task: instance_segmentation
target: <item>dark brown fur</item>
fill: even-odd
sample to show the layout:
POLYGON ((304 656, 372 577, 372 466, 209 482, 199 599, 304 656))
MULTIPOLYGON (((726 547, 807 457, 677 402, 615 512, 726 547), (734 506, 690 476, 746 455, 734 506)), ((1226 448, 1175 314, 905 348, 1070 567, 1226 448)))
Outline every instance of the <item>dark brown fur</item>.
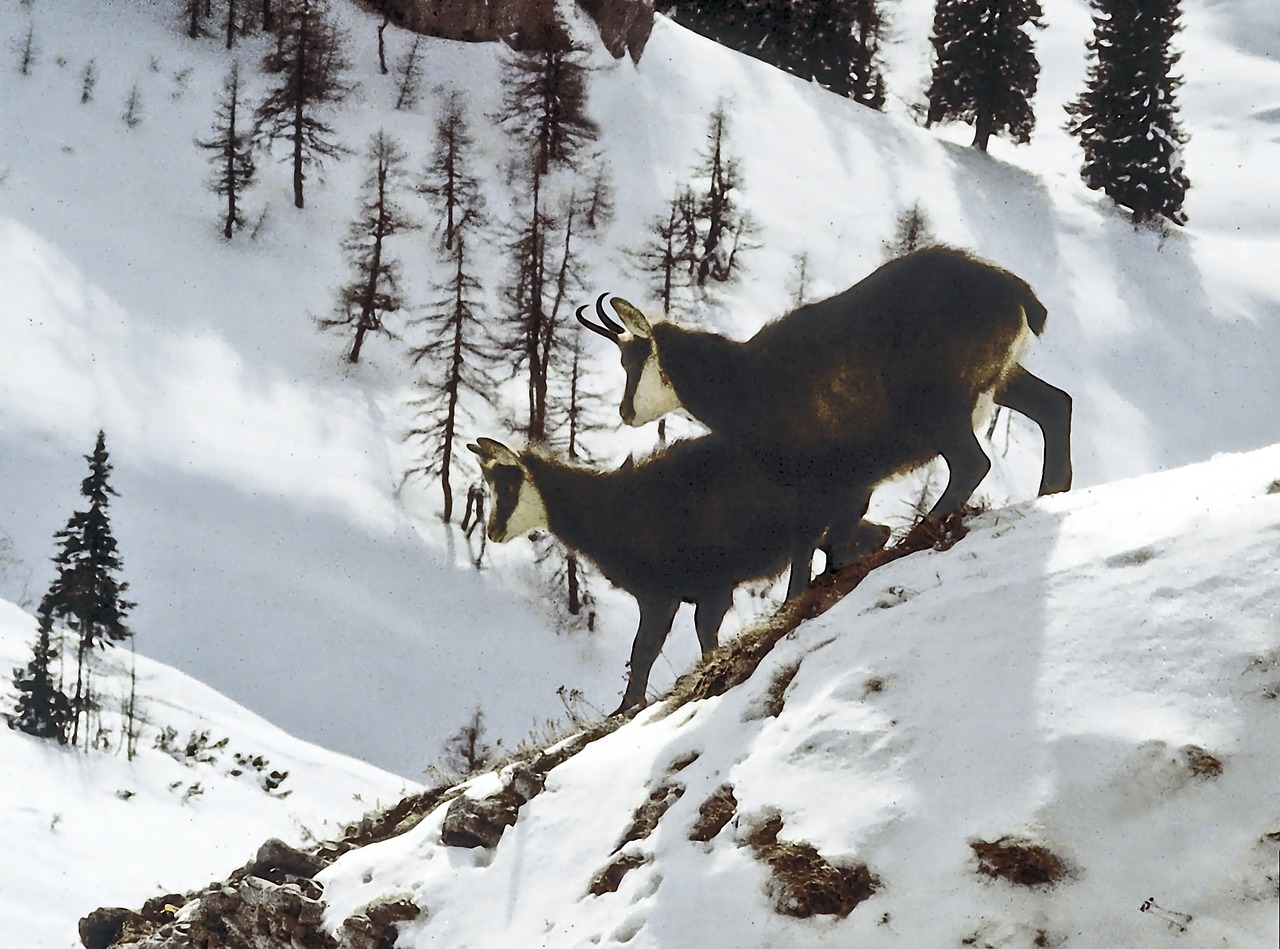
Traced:
MULTIPOLYGON (((718 335, 663 323, 652 326, 652 338, 617 338, 630 377, 620 414, 629 420, 641 353, 654 346, 664 372, 684 407, 712 430, 744 448, 769 477, 806 498, 810 509, 801 516, 815 542, 830 524, 830 540, 867 535, 858 525, 875 484, 941 454, 949 464, 950 484, 929 516, 939 521, 960 508, 991 464, 973 436, 972 416, 983 393, 1037 421, 1045 432, 1046 451, 1041 493, 1064 490, 1070 486, 1070 397, 1017 366, 1017 344, 1026 329, 1043 332, 1047 311, 1024 280, 957 250, 934 246, 890 262, 839 295, 799 308, 740 344, 718 335)), ((808 583, 807 557, 793 566, 791 595, 808 583)), ((844 562, 857 551, 846 545, 834 558, 844 562)))
MULTIPOLYGON (((738 583, 776 575, 790 562, 797 543, 798 500, 794 492, 782 489, 742 455, 741 449, 714 435, 677 443, 645 461, 604 473, 567 465, 534 452, 524 452, 519 460, 543 499, 550 529, 568 546, 594 562, 608 579, 637 598, 642 617, 633 648, 629 683, 619 711, 643 702, 649 674, 681 601, 695 603, 698 636, 704 653, 716 646, 718 628, 738 583)), ((496 492, 494 537, 503 535, 519 484, 507 474, 510 464, 485 467, 486 476, 496 492)))

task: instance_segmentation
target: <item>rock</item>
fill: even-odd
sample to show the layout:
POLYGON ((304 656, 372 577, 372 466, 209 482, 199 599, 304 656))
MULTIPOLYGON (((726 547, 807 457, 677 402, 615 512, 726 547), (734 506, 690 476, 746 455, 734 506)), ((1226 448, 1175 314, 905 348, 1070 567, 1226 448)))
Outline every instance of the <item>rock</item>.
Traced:
POLYGON ((253 860, 245 868, 250 875, 278 883, 284 882, 285 875, 309 879, 323 868, 324 862, 320 857, 297 849, 276 838, 271 838, 262 844, 253 860))
POLYGON ((85 949, 108 949, 120 936, 127 923, 139 918, 138 914, 131 910, 121 907, 103 907, 95 910, 80 920, 78 929, 81 942, 85 949))
MULTIPOLYGON (((557 0, 386 0, 381 4, 371 4, 387 12, 393 22, 416 32, 449 39, 477 42, 501 41, 518 50, 543 50, 563 42, 564 34, 555 17, 557 0)), ((652 29, 654 14, 653 0, 578 0, 580 6, 597 24, 605 47, 617 58, 629 52, 633 60, 638 61, 652 29)))
POLYGON ((519 804, 511 794, 503 793, 492 797, 478 800, 464 796, 458 797, 451 803, 442 827, 441 840, 445 846, 469 848, 492 848, 496 847, 506 827, 513 825, 517 818, 519 804))

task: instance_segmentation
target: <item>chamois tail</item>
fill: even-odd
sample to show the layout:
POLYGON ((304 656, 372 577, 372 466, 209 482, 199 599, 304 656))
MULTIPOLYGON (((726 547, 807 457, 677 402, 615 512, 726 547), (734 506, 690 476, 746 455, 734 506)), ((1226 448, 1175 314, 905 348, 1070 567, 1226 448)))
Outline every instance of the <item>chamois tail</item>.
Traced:
POLYGON ((1037 337, 1043 334, 1047 318, 1047 308, 1029 291, 1022 303, 1024 315, 1028 326, 1037 337))

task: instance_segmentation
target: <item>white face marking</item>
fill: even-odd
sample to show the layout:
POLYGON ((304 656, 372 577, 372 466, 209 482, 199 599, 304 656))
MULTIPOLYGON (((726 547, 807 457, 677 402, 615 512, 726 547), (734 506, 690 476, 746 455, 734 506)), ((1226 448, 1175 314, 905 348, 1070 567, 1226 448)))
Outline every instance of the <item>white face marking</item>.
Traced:
POLYGON ((682 407, 680 400, 661 368, 656 352, 652 352, 645 360, 632 402, 634 415, 629 424, 635 428, 655 420, 668 413, 682 407))
POLYGON ((515 507, 507 521, 503 537, 494 539, 501 543, 513 538, 524 535, 530 531, 548 526, 547 512, 540 493, 530 480, 526 472, 521 482, 515 507))

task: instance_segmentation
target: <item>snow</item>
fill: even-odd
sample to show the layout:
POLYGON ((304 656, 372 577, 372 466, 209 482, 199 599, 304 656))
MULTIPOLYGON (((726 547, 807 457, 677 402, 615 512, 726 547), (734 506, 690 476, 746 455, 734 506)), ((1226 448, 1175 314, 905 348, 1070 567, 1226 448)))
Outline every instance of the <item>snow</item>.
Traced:
POLYGON ((560 766, 490 855, 440 846, 440 812, 400 838, 346 855, 322 874, 332 926, 380 897, 409 895, 425 912, 401 937, 400 946, 769 945, 943 946, 972 938, 982 945, 1077 945, 1166 946, 1176 934, 1160 916, 1140 911, 1144 900, 1187 917, 1189 945, 1266 946, 1276 940, 1276 832, 1280 811, 1275 755, 1280 746, 1277 533, 1280 529, 1280 446, 986 513, 952 552, 918 554, 883 568, 830 612, 781 642, 746 685, 672 712, 658 706, 560 766), (830 861, 864 861, 881 880, 880 891, 845 919, 792 920, 770 909, 763 868, 743 840, 768 813, 782 816, 782 839, 812 842, 830 861), (1050 889, 1026 889, 978 875, 970 843, 1008 835, 1043 843, 1068 863, 1069 878, 1050 889), (591 898, 586 892, 650 790, 666 780, 684 789, 649 838, 626 848, 651 860, 627 875, 617 893, 591 898), (739 801, 736 820, 705 846, 687 840, 699 805, 726 782, 739 801), (759 710, 776 674, 798 664, 776 719, 759 710), (1221 762, 1220 775, 1193 769, 1197 749, 1221 762))
MULTIPOLYGON (((1179 46, 1189 225, 1163 233, 1140 229, 1079 179, 1079 149, 1062 128, 1062 106, 1081 91, 1091 24, 1084 0, 1050 4, 1035 42, 1042 66, 1032 144, 972 152, 966 127, 918 128, 910 119, 928 76, 931 3, 896 4, 885 117, 658 21, 640 65, 595 54, 590 99, 616 189, 617 221, 592 256, 594 280, 647 308, 623 255, 695 166, 712 108, 726 101, 745 205, 761 235, 742 283, 724 289, 705 322, 741 338, 787 309, 800 254, 815 296, 838 291, 879 264, 898 215, 919 201, 940 240, 963 245, 1027 278, 1049 308, 1049 326, 1026 365, 1074 395, 1076 492, 1034 504, 1040 440, 1020 418, 997 427, 993 471, 980 493, 994 508, 953 552, 913 557, 876 574, 850 601, 780 645, 747 687, 664 718, 655 710, 560 767, 492 856, 440 849, 437 818, 399 839, 346 857, 327 874, 332 921, 385 892, 409 891, 428 909, 406 944, 684 944, 691 929, 720 944, 1029 945, 1040 931, 1079 945, 1164 946, 1179 934, 1141 901, 1192 915, 1195 946, 1275 944, 1274 830, 1276 639, 1276 449, 1187 465, 1280 442, 1278 338, 1280 8, 1267 0, 1189 1, 1179 46), (866 860, 885 888, 843 921, 788 920, 767 909, 764 866, 734 839, 770 808, 783 814, 782 840, 809 839, 827 858, 866 860), (609 897, 583 896, 650 786, 690 749, 702 756, 676 776, 687 790, 640 849, 656 856, 609 897), (1010 834, 1046 841, 1079 871, 1044 893, 975 877, 968 841, 1010 834), (705 846, 683 839, 697 805, 726 780, 738 789, 741 823, 705 846), (774 671, 801 662, 781 717, 765 720, 757 707, 774 671), (1193 744, 1223 761, 1222 775, 1205 781, 1187 770, 1193 744)), ((473 571, 466 539, 440 525, 434 484, 394 491, 405 465, 405 345, 373 339, 359 368, 342 365, 343 339, 316 329, 346 271, 339 247, 367 169, 352 156, 307 179, 307 210, 292 209, 289 168, 267 158, 245 205, 262 234, 224 244, 201 150, 230 58, 216 41, 187 42, 162 4, 33 3, 0 9, 0 38, 33 35, 39 51, 31 77, 18 76, 12 52, 0 105, 0 276, 5 312, 0 374, 0 596, 30 612, 51 579, 52 535, 69 517, 95 431, 105 428, 119 497, 112 505, 148 701, 184 735, 198 726, 293 766, 284 802, 216 773, 200 777, 206 793, 182 803, 193 772, 157 752, 132 765, 106 753, 76 757, 2 730, 3 821, 0 926, 6 945, 68 946, 83 911, 201 884, 243 863, 264 836, 326 832, 402 782, 296 742, 228 704, 238 702, 298 737, 415 779, 477 706, 506 750, 568 715, 557 689, 581 689, 588 710, 616 705, 637 614, 626 595, 602 589, 597 632, 565 630, 530 567, 527 541, 491 549, 485 571, 473 571), (91 60, 99 76, 92 103, 80 104, 82 72, 91 60), (121 115, 136 84, 143 121, 129 130, 121 115)), ((489 211, 506 216, 515 197, 505 182, 497 47, 424 40, 425 96, 416 112, 394 112, 394 78, 377 75, 373 16, 340 1, 359 87, 336 113, 343 141, 357 152, 383 126, 425 162, 438 104, 460 91, 485 164, 489 211)), ((697 656, 691 618, 682 612, 652 679, 662 689, 697 656)), ((399 244, 408 296, 429 297, 430 228, 399 244)), ((33 623, 17 607, 2 608, 0 671, 26 662, 33 623)), ((872 513, 900 524, 928 474, 886 488, 872 513)), ((596 448, 607 463, 654 441, 649 430, 604 438, 596 448)), ((260 40, 239 48, 252 97, 261 91, 260 40)), ((617 393, 616 355, 592 336, 589 352, 617 393)), ((741 592, 722 639, 750 621, 761 602, 741 592)), ((497 253, 484 263, 492 286, 507 274, 497 253)), ((388 29, 392 62, 411 41, 388 29)), ((510 438, 498 419, 476 435, 510 438)))
MULTIPOLYGON (((269 836, 299 846, 340 836, 343 825, 396 801, 419 785, 360 761, 300 741, 190 677, 140 655, 137 659, 137 689, 141 736, 132 762, 119 747, 119 709, 129 690, 130 658, 127 649, 107 648, 92 682, 103 707, 102 722, 112 732, 110 748, 80 753, 0 726, 0 861, 0 931, 4 945, 34 949, 78 945, 75 922, 98 905, 138 906, 151 897, 198 888, 245 864, 269 836), (206 762, 194 762, 181 753, 191 736, 207 731, 209 745, 225 740, 223 748, 203 751, 206 762), (164 728, 176 731, 177 758, 155 746, 164 728), (274 793, 267 793, 261 781, 273 771, 288 773, 274 793), (237 763, 235 755, 265 758, 262 768, 237 763)), ((9 711, 14 697, 8 670, 27 665, 36 622, 11 603, 0 602, 0 704, 9 711)))

